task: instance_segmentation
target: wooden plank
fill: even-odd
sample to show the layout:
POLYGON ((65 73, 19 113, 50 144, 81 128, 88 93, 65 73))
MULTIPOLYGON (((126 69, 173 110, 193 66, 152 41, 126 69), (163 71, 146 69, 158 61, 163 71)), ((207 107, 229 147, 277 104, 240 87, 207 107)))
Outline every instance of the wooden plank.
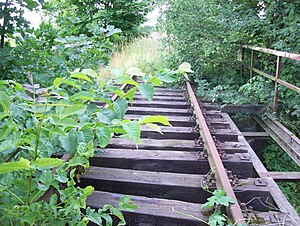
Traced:
MULTIPOLYGON (((186 98, 182 96, 183 97, 177 97, 169 96, 171 97, 163 96, 154 96, 153 99, 155 101, 163 100, 166 101, 185 101, 186 99, 186 98)), ((140 99, 147 100, 145 97, 139 95, 135 95, 137 96, 134 96, 134 100, 140 99)))
POLYGON ((299 167, 300 165, 300 139, 298 138, 285 127, 278 121, 274 119, 273 119, 269 116, 265 116, 262 120, 259 116, 253 117, 272 138, 294 161, 299 167))
MULTIPOLYGON (((142 226, 201 226, 207 226, 207 224, 198 220, 207 221, 207 216, 201 213, 199 204, 172 200, 154 198, 150 198, 139 196, 131 196, 133 202, 138 208, 134 211, 123 211, 126 219, 126 225, 133 226, 139 225, 142 226)), ((98 191, 94 191, 92 195, 87 198, 87 206, 97 209, 102 208, 105 204, 109 203, 115 206, 118 206, 118 201, 124 194, 120 194, 98 191)), ((266 223, 259 225, 263 226, 279 224, 291 225, 291 219, 284 213, 276 212, 255 212, 256 216, 260 219, 264 219, 266 223)))
POLYGON ((146 126, 143 126, 142 129, 141 137, 143 138, 160 139, 177 139, 194 140, 199 138, 199 134, 198 132, 193 130, 192 127, 174 127, 160 126, 161 130, 163 134, 161 134, 146 126))
MULTIPOLYGON (((172 125, 173 126, 177 126, 184 127, 184 126, 188 127, 195 126, 196 123, 195 120, 191 119, 191 117, 189 116, 167 116, 169 121, 172 125)), ((125 117, 127 119, 135 120, 139 120, 142 116, 141 115, 133 114, 126 114, 125 117)))
MULTIPOLYGON (((173 96, 184 97, 184 94, 182 92, 166 91, 159 91, 155 90, 154 92, 154 96, 173 96)), ((141 92, 138 91, 134 94, 137 95, 142 95, 141 92)))
POLYGON ((132 104, 132 106, 137 107, 147 107, 164 108, 170 108, 183 109, 187 109, 191 106, 189 104, 184 101, 172 101, 174 102, 166 101, 151 101, 151 102, 144 100, 134 100, 132 104))
MULTIPOLYGON (((90 159, 90 164, 94 166, 104 167, 119 168, 137 170, 157 171, 164 172, 195 174, 207 174, 210 170, 210 168, 206 158, 201 158, 198 152, 174 151, 150 150, 141 149, 136 150, 132 149, 113 149, 109 148, 103 150, 102 154, 96 155, 90 159)), ((226 168, 231 171, 240 178, 254 177, 254 171, 250 159, 241 159, 239 154, 227 154, 228 159, 224 160, 223 161, 226 168)))
POLYGON ((264 132, 242 132, 242 134, 245 138, 250 139, 270 139, 270 137, 268 133, 264 132))
POLYGON ((184 140, 172 139, 160 140, 158 141, 154 139, 141 139, 142 144, 137 144, 132 141, 126 139, 116 138, 112 138, 109 143, 108 148, 115 148, 134 149, 137 147, 143 149, 164 150, 171 150, 192 151, 198 151, 203 150, 203 147, 197 146, 195 144, 193 140, 184 140))
MULTIPOLYGON (((81 186, 92 185, 97 190, 114 192, 115 193, 123 193, 131 195, 145 196, 155 198, 162 198, 171 199, 195 203, 204 203, 210 195, 205 189, 203 189, 205 179, 204 175, 158 172, 135 170, 119 169, 115 168, 95 167, 91 166, 81 178, 81 186)), ((255 196, 260 196, 264 200, 270 196, 266 186, 256 186, 253 179, 246 179, 244 180, 240 180, 240 185, 235 186, 235 192, 239 193, 247 191, 247 195, 241 193, 239 201, 243 202, 249 201, 255 196)), ((260 210, 265 210, 267 209, 260 208, 260 210)), ((210 188, 215 189, 215 186, 210 188)))
POLYGON ((156 115, 175 116, 192 116, 192 113, 187 109, 179 109, 165 108, 161 108, 143 107, 133 107, 129 106, 127 112, 128 114, 132 114, 149 115, 156 115))
MULTIPOLYGON (((207 221, 207 217, 199 211, 199 204, 197 204, 179 201, 144 197, 138 196, 131 196, 133 203, 139 207, 133 212, 124 211, 127 225, 160 226, 207 226, 207 224, 199 221, 196 218, 202 219, 203 221, 207 221)), ((87 205, 95 209, 102 208, 105 204, 109 203, 117 207, 119 199, 124 195, 120 194, 105 192, 95 191, 92 195, 87 198, 87 205)))
MULTIPOLYGON (((137 147, 140 149, 164 150, 171 150, 176 151, 174 150, 185 151, 193 151, 191 152, 203 151, 203 145, 195 145, 195 142, 191 140, 166 139, 166 140, 145 139, 141 139, 142 144, 137 144, 132 141, 126 139, 118 138, 112 138, 109 143, 108 148, 114 148, 133 149, 137 149, 137 147)), ((229 154, 238 153, 247 153, 247 150, 244 145, 239 144, 241 143, 235 142, 223 142, 225 143, 220 143, 220 148, 224 151, 229 154)))
POLYGON ((226 105, 220 110, 223 112, 235 114, 240 113, 250 113, 254 114, 263 112, 265 110, 265 106, 263 105, 226 105))
POLYGON ((272 179, 276 181, 289 182, 300 182, 300 172, 267 172, 262 174, 262 177, 269 177, 274 178, 272 179))

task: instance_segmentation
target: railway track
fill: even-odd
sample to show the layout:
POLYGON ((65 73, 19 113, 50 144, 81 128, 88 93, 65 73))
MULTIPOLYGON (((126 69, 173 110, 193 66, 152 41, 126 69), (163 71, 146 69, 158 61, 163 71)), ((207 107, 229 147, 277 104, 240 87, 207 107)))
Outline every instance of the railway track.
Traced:
POLYGON ((200 211, 200 207, 211 195, 207 190, 221 189, 225 190, 226 194, 237 201, 227 209, 227 214, 233 222, 257 225, 299 225, 299 218, 293 213, 286 213, 290 206, 285 207, 282 194, 276 195, 278 191, 271 178, 259 178, 253 164, 253 160, 258 161, 249 150, 250 146, 245 143, 241 134, 229 119, 228 115, 221 113, 216 105, 208 102, 197 100, 192 88, 188 82, 186 91, 158 87, 151 103, 137 93, 125 116, 129 119, 137 119, 145 115, 166 115, 173 127, 161 127, 163 135, 152 131, 146 127, 142 128, 142 144, 138 145, 138 150, 134 142, 114 137, 100 155, 95 155, 90 162, 91 166, 81 178, 81 186, 93 185, 96 191, 87 199, 87 205, 97 209, 108 203, 116 204, 123 195, 131 195, 133 202, 139 207, 133 212, 125 212, 127 225, 159 226, 200 225, 208 225, 198 219, 207 221, 209 215, 200 211))

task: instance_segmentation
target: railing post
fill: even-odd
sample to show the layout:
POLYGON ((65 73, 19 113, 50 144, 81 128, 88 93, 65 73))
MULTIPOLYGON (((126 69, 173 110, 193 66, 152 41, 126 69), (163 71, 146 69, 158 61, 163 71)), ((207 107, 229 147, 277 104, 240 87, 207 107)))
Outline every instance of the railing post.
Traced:
POLYGON ((250 70, 250 78, 251 80, 253 76, 253 72, 254 60, 254 50, 251 49, 251 55, 250 70))
POLYGON ((279 56, 278 55, 277 60, 276 72, 275 83, 274 97, 273 106, 273 113, 276 113, 278 109, 278 94, 279 93, 278 86, 278 79, 280 79, 280 75, 281 63, 282 58, 283 57, 279 56))

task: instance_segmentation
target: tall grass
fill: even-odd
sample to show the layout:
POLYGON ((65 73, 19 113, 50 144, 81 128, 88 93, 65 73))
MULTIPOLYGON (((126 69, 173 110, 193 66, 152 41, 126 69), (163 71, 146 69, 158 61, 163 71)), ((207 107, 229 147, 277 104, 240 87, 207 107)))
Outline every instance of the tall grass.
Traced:
POLYGON ((164 67, 163 55, 162 46, 160 40, 160 35, 157 33, 152 33, 150 37, 145 37, 139 38, 135 40, 130 43, 120 47, 120 50, 114 54, 111 60, 110 65, 112 67, 119 68, 140 67, 143 71, 148 72, 153 71, 153 69, 164 67))

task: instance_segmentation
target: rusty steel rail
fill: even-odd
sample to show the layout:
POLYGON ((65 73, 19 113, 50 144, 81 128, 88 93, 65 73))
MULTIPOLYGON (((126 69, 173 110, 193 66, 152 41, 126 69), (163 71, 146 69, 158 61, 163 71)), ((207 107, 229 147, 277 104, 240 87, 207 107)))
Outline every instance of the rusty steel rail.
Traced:
MULTIPOLYGON (((264 48, 259 47, 255 47, 247 45, 243 45, 242 48, 245 49, 250 49, 251 51, 251 60, 250 67, 247 68, 250 70, 250 78, 252 78, 254 72, 265 77, 274 81, 275 82, 273 106, 273 112, 276 113, 278 109, 278 98, 279 88, 278 90, 279 85, 282 85, 300 94, 300 87, 298 87, 281 79, 280 78, 280 74, 282 58, 285 58, 293 60, 300 61, 300 54, 291 53, 264 48), (254 51, 256 51, 277 56, 276 72, 275 76, 269 74, 258 69, 254 67, 254 51)), ((244 58, 242 55, 242 59, 244 58)), ((244 52, 243 50, 242 53, 244 52)))
POLYGON ((199 131, 203 140, 204 146, 207 150, 208 154, 208 158, 211 169, 215 174, 217 179, 217 187, 224 190, 226 193, 226 195, 235 200, 235 203, 230 205, 229 211, 232 218, 233 218, 234 222, 245 223, 245 220, 243 216, 242 211, 238 203, 226 171, 223 164, 218 152, 217 148, 210 132, 207 124, 198 102, 190 83, 186 82, 187 89, 191 103, 191 105, 194 109, 194 112, 196 116, 196 120, 199 126, 199 131))

